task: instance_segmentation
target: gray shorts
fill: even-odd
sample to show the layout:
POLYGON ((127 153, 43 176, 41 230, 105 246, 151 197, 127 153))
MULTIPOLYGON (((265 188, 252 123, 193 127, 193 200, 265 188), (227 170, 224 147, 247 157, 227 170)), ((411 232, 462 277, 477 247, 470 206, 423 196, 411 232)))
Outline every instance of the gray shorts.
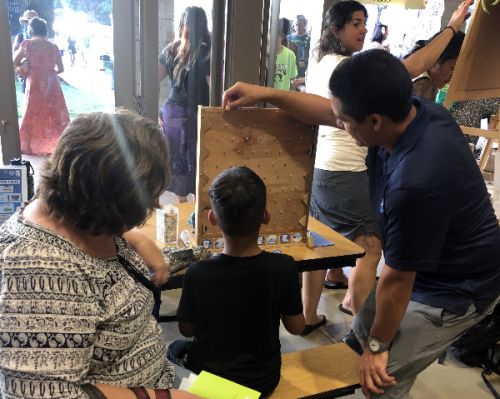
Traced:
POLYGON ((351 240, 365 234, 374 234, 380 237, 380 232, 372 211, 369 192, 368 177, 366 171, 360 172, 333 172, 315 168, 314 171, 310 209, 310 214, 324 224, 351 240))
MULTIPOLYGON (((391 346, 389 353, 388 374, 396 378, 397 384, 391 387, 385 387, 383 396, 372 394, 370 398, 397 399, 402 399, 406 398, 418 375, 422 371, 432 363, 446 350, 448 346, 468 329, 479 322, 489 314, 493 312, 495 306, 500 298, 498 298, 482 313, 477 312, 475 306, 471 305, 464 315, 457 315, 444 310, 416 302, 410 301, 395 338, 391 346)), ((357 317, 354 319, 352 327, 359 341, 366 341, 370 331, 375 315, 375 291, 372 291, 357 317)))

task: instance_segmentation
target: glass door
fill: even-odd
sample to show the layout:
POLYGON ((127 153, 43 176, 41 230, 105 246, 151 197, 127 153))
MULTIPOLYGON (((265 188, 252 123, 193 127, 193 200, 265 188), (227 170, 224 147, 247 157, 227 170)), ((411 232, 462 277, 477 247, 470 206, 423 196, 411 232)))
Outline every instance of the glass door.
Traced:
POLYGON ((0 4, 0 49, 3 60, 14 60, 0 64, 0 76, 5 83, 2 88, 2 102, 0 113, 4 115, 1 119, 7 121, 1 131, 3 164, 8 164, 13 157, 21 157, 31 162, 35 169, 35 181, 41 166, 56 144, 59 136, 71 119, 83 112, 112 111, 115 106, 115 92, 114 69, 115 61, 113 24, 113 0, 42 0, 35 2, 24 0, 8 0, 0 4))

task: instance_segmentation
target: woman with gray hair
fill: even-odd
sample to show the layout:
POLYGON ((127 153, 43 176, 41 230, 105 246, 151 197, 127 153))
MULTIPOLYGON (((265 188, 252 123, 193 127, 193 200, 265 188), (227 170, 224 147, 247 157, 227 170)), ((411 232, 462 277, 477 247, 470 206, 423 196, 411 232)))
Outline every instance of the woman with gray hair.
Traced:
POLYGON ((158 197, 169 183, 168 150, 162 133, 155 123, 129 111, 119 110, 112 114, 100 113, 83 114, 74 120, 63 133, 55 150, 45 165, 35 200, 12 216, 0 229, 0 274, 1 278, 0 313, 0 397, 10 399, 41 397, 62 398, 133 398, 137 395, 143 398, 195 398, 192 394, 170 389, 174 382, 174 368, 166 359, 166 349, 161 330, 151 314, 154 299, 158 294, 150 280, 148 267, 124 236, 132 227, 142 225, 158 204, 158 197))

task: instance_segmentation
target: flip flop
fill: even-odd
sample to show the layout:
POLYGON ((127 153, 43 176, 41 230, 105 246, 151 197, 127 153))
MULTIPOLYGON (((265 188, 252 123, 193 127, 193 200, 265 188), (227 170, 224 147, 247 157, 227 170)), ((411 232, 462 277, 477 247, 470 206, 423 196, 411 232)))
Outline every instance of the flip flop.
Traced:
POLYGON ((317 329, 322 326, 326 325, 327 320, 325 315, 321 315, 319 316, 323 319, 321 321, 313 325, 306 324, 304 328, 304 329, 300 335, 304 337, 310 334, 317 329))
POLYGON ((344 289, 348 288, 348 284, 341 282, 336 281, 332 281, 325 279, 323 284, 325 288, 332 289, 344 289))
POLYGON ((344 307, 342 303, 341 302, 338 306, 338 309, 342 312, 348 315, 353 316, 353 315, 352 311, 344 307))

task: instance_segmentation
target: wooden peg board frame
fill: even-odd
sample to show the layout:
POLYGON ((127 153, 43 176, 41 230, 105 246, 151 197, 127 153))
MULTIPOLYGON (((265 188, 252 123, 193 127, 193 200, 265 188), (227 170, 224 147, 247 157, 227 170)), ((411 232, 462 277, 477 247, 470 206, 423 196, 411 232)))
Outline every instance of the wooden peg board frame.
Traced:
POLYGON ((488 7, 490 14, 484 12, 479 1, 476 1, 469 28, 462 46, 452 78, 444 106, 448 108, 452 101, 500 97, 500 47, 499 43, 500 35, 500 5, 488 7))
POLYGON ((198 120, 198 153, 195 212, 196 216, 195 232, 197 245, 201 245, 208 240, 215 246, 215 241, 221 237, 220 230, 208 223, 208 212, 211 206, 208 195, 210 184, 219 173, 232 166, 247 166, 257 173, 263 180, 267 188, 267 207, 271 214, 271 222, 261 227, 261 236, 275 235, 279 238, 281 234, 301 233, 303 244, 306 237, 316 144, 316 127, 302 123, 277 109, 267 109, 255 108, 227 111, 217 107, 199 107, 198 120))

